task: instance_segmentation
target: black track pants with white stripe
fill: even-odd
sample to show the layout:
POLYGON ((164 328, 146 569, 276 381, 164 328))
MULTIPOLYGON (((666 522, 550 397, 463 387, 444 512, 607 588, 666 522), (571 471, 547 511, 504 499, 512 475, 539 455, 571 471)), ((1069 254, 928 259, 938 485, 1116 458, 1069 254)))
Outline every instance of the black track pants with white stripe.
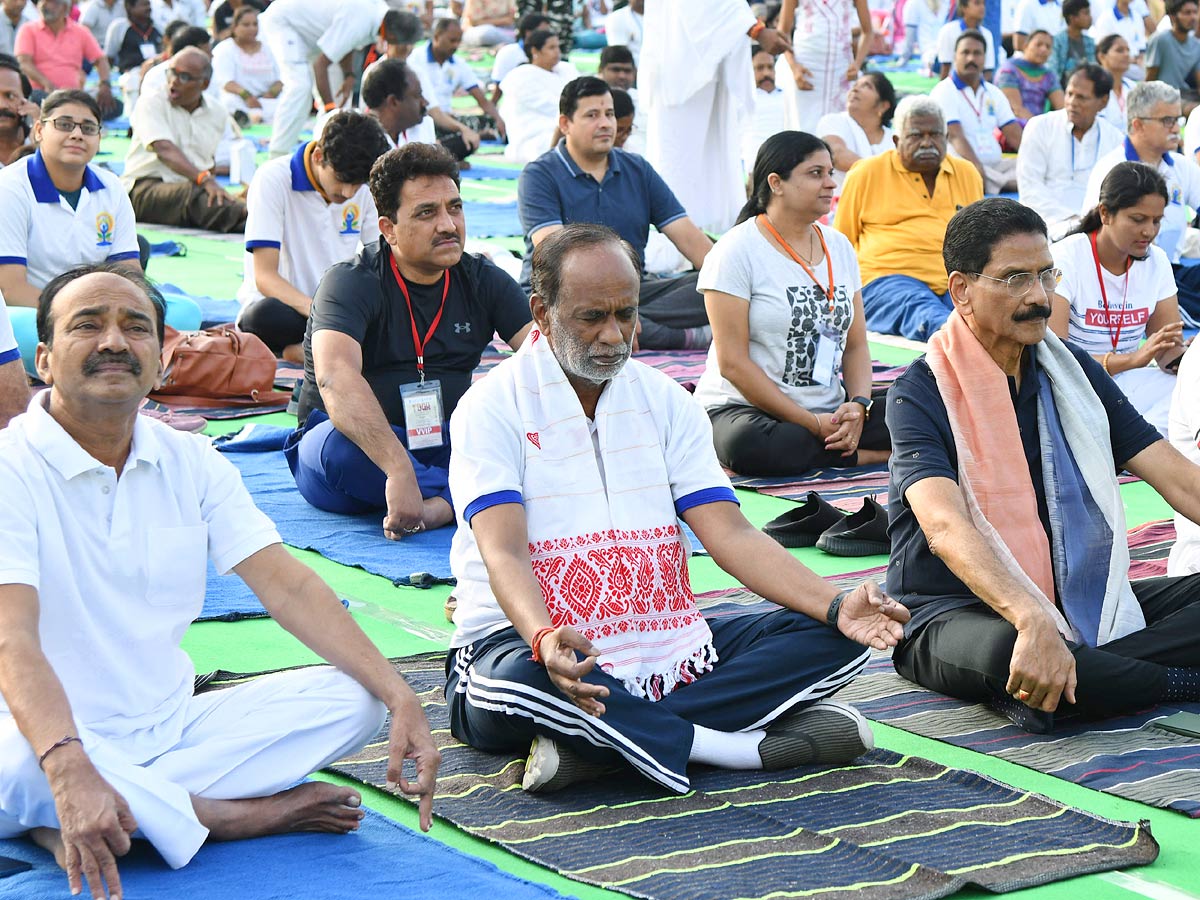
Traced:
POLYGON ((465 743, 487 752, 525 752, 536 735, 552 737, 582 757, 599 762, 617 762, 622 758, 645 776, 675 792, 688 790, 686 768, 693 740, 693 723, 728 733, 762 728, 788 710, 830 696, 861 672, 869 655, 866 649, 805 615, 782 609, 709 618, 719 661, 713 670, 655 702, 630 694, 620 682, 596 667, 583 680, 610 688, 603 717, 587 716, 553 685, 543 667, 532 661, 530 648, 513 628, 507 628, 448 654, 446 693, 453 735, 465 743))

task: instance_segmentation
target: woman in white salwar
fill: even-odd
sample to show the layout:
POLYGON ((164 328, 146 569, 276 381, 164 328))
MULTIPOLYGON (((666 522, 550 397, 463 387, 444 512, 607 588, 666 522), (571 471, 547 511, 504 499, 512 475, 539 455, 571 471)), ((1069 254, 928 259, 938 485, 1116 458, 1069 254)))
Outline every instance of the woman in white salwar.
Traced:
POLYGON ((1171 400, 1179 364, 1185 348, 1172 267, 1166 254, 1154 244, 1169 197, 1166 182, 1157 171, 1141 163, 1123 162, 1114 167, 1102 182, 1098 205, 1085 216, 1074 232, 1052 246, 1052 254, 1063 275, 1053 298, 1050 325, 1057 335, 1092 353, 1146 420, 1166 437, 1171 400))
POLYGON ((258 11, 252 6, 244 5, 234 14, 231 38, 217 44, 212 52, 213 83, 221 88, 221 103, 232 115, 240 110, 254 123, 271 123, 282 86, 278 66, 269 48, 258 39, 258 11))
POLYGON ((830 148, 835 168, 834 178, 837 187, 829 215, 831 221, 839 199, 846 172, 861 158, 879 155, 895 147, 890 126, 897 102, 894 88, 886 76, 879 72, 872 72, 860 77, 851 88, 847 96, 845 111, 827 114, 819 120, 815 132, 830 148))
POLYGON ((537 31, 526 37, 525 50, 529 62, 514 69, 503 78, 500 84, 502 95, 500 111, 507 125, 508 144, 504 154, 506 159, 522 163, 531 162, 552 148, 559 115, 559 102, 563 87, 579 74, 570 63, 562 61, 558 36, 548 31, 537 31))
POLYGON ((777 79, 785 94, 785 128, 813 133, 821 116, 843 110, 850 85, 856 80, 869 52, 874 33, 867 0, 783 0, 778 26, 784 35, 793 30, 793 50, 781 54, 777 79), (853 43, 854 18, 861 30, 856 52, 853 43))

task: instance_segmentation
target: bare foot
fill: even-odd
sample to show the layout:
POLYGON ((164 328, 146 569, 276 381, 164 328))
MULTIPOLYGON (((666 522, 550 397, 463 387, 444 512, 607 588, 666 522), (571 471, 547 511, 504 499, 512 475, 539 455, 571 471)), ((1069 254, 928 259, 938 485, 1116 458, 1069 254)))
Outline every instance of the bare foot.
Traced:
POLYGON ((444 499, 437 497, 423 501, 422 522, 425 530, 432 530, 450 524, 454 519, 453 509, 444 499))
POLYGON ((225 841, 301 831, 346 833, 357 829, 363 816, 360 794, 352 788, 317 781, 307 782, 273 796, 240 800, 214 800, 192 796, 192 803, 199 821, 209 829, 211 840, 225 841))
POLYGON ((61 836, 61 832, 57 829, 39 827, 31 830, 29 834, 31 840, 38 846, 52 853, 56 862, 62 869, 66 870, 65 849, 61 836))

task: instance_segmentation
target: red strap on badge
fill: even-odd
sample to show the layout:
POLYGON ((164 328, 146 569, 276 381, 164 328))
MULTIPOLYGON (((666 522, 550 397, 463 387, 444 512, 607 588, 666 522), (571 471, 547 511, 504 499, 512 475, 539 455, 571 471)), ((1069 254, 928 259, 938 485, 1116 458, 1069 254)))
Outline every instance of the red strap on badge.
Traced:
MULTIPOLYGON (((1114 330, 1101 267, 1098 255, 1096 232, 1091 232, 1090 237, 1091 249, 1095 265, 1106 318, 1106 325, 1109 331, 1112 348, 1115 353, 1123 326, 1119 316, 1114 330)), ((1125 278, 1122 296, 1122 316, 1124 311, 1128 285, 1128 279, 1129 269, 1132 261, 1127 255, 1125 273, 1125 278)))
POLYGON ((424 349, 436 331, 444 312, 450 284, 450 275, 447 269, 445 273, 441 304, 427 332, 422 340, 419 334, 409 292, 405 282, 398 269, 394 256, 389 254, 389 261, 396 281, 406 301, 410 315, 413 341, 416 353, 416 363, 420 382, 424 383, 425 379, 424 368, 424 349))

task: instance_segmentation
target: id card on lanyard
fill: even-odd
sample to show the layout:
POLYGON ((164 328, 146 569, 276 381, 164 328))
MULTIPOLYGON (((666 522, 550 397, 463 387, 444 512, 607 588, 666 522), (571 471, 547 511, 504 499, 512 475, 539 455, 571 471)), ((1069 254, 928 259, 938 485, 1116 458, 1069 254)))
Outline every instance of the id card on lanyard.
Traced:
POLYGON ((833 326, 832 318, 835 307, 835 287, 831 256, 822 233, 816 225, 812 226, 820 242, 826 262, 828 285, 822 284, 811 267, 802 259, 775 228, 767 216, 763 214, 758 217, 761 224, 779 243, 796 264, 800 265, 827 301, 829 317, 818 326, 818 339, 812 373, 814 381, 826 386, 832 385, 841 368, 841 360, 843 349, 843 334, 833 326))
POLYGON ((442 393, 439 380, 427 380, 425 376, 425 349, 436 331, 444 312, 448 295, 450 280, 449 269, 445 272, 440 306, 423 338, 419 333, 409 291, 392 255, 389 260, 393 274, 400 290, 405 299, 409 313, 419 379, 417 383, 411 383, 399 386, 404 411, 407 446, 410 451, 444 446, 445 440, 442 393))

